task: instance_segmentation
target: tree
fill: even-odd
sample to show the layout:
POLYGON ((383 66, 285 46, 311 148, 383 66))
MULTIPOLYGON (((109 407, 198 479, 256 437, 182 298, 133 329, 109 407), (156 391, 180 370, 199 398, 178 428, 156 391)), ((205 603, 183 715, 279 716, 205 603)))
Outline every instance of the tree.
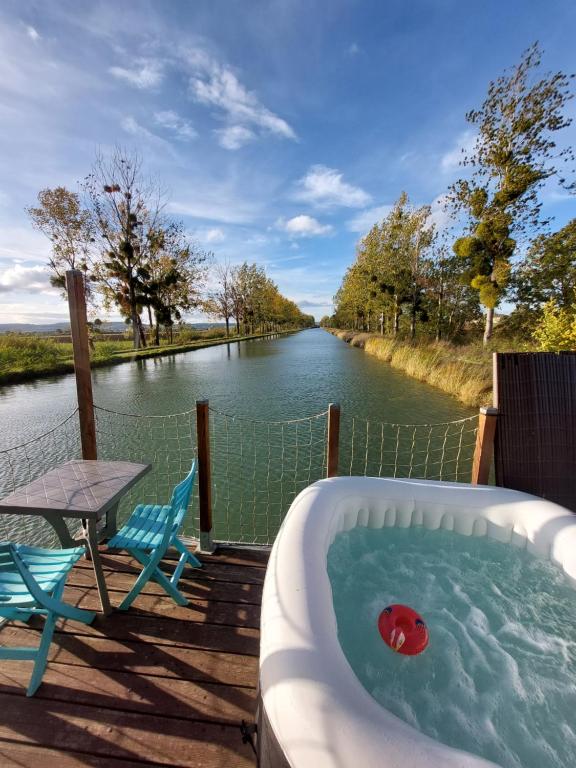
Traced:
POLYGON ((574 303, 570 306, 558 306, 552 298, 543 306, 542 317, 534 330, 533 337, 542 351, 574 351, 576 347, 576 295, 574 295, 574 303))
POLYGON ((531 245, 523 261, 516 270, 513 279, 514 298, 518 304, 531 310, 539 310, 543 304, 552 299, 559 308, 566 308, 572 305, 576 289, 576 219, 573 219, 556 233, 539 235, 531 245))
POLYGON ((233 285, 234 273, 232 268, 228 262, 215 265, 214 276, 216 280, 216 286, 208 292, 207 300, 203 303, 204 311, 210 316, 224 319, 226 326, 226 336, 229 337, 230 333, 230 320, 234 315, 234 294, 233 285))
MULTIPOLYGON (((50 273, 50 283, 61 290, 66 297, 65 274, 67 270, 76 269, 82 270, 87 278, 89 268, 90 254, 94 237, 92 222, 89 212, 83 209, 79 195, 60 186, 52 189, 48 188, 41 190, 38 194, 38 207, 30 207, 26 210, 36 228, 49 238, 52 245, 52 254, 48 262, 50 273)), ((86 279, 85 284, 88 289, 89 283, 86 279)))
POLYGON ((478 291, 480 300, 486 309, 484 340, 485 345, 492 335, 494 310, 506 292, 510 276, 512 256, 516 247, 516 238, 530 228, 541 226, 541 203, 537 193, 550 177, 557 177, 560 184, 569 189, 574 189, 560 174, 557 164, 574 160, 571 148, 558 150, 553 137, 556 132, 570 125, 571 119, 563 115, 564 107, 571 98, 570 77, 561 72, 546 75, 533 83, 533 77, 541 62, 541 51, 536 43, 527 50, 516 67, 490 84, 487 96, 480 108, 469 112, 465 117, 478 131, 474 148, 464 157, 463 164, 472 167, 472 179, 459 179, 450 189, 449 205, 455 215, 464 214, 469 220, 466 234, 454 242, 454 251, 465 263, 464 276, 470 286, 478 291))
POLYGON ((160 227, 161 195, 157 185, 143 178, 141 158, 117 147, 109 158, 98 154, 93 170, 86 178, 84 183, 100 248, 100 259, 95 266, 93 277, 101 285, 106 303, 114 303, 131 323, 135 347, 145 346, 146 342, 140 315, 144 294, 141 282, 146 279, 146 264, 150 254, 150 249, 160 227))
POLYGON ((417 317, 426 317, 423 301, 424 277, 424 256, 433 239, 433 228, 428 222, 430 211, 428 206, 417 208, 411 206, 407 195, 403 192, 388 215, 380 224, 375 224, 358 245, 355 264, 348 270, 341 287, 335 298, 337 317, 343 320, 345 315, 351 316, 355 328, 361 327, 370 331, 374 317, 379 318, 381 333, 387 327, 397 336, 403 305, 407 305, 410 318, 410 336, 415 337, 417 317))
POLYGON ((160 325, 169 328, 172 339, 174 321, 182 319, 182 313, 190 310, 200 304, 199 288, 203 280, 209 255, 196 247, 188 238, 182 225, 176 222, 167 223, 161 222, 157 228, 148 232, 147 257, 138 270, 139 279, 137 301, 148 308, 151 326, 151 314, 154 310, 155 324, 155 344, 160 345, 160 325))

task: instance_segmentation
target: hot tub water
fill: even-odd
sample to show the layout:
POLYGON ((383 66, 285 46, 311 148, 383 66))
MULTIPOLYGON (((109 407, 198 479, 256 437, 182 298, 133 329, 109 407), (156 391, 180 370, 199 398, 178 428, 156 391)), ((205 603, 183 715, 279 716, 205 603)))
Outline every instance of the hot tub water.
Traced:
POLYGON ((377 530, 356 528, 337 536, 328 553, 328 570, 332 587, 340 643, 349 662, 362 684, 385 709, 436 740, 482 756, 506 768, 572 768, 576 763, 576 593, 557 566, 516 548, 484 537, 474 538, 440 530, 386 528, 377 530), (378 616, 386 605, 398 602, 411 606, 422 615, 430 631, 430 646, 418 657, 405 657, 395 653, 382 642, 377 626, 378 616))

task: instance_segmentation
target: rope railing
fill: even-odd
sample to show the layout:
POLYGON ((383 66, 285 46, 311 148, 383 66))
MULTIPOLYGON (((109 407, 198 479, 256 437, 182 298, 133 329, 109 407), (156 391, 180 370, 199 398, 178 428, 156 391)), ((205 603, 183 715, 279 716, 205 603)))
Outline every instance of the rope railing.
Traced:
POLYGON ((469 482, 478 426, 478 415, 454 421, 429 424, 403 424, 383 422, 379 423, 356 417, 347 418, 344 414, 341 427, 340 454, 340 469, 342 474, 383 477, 402 477, 469 482))
MULTIPOLYGON (((211 535, 214 541, 249 544, 271 544, 291 503, 301 490, 327 474, 329 410, 292 420, 264 420, 230 413, 205 405, 208 414, 211 474, 211 535)), ((478 424, 477 415, 454 421, 430 424, 403 424, 380 422, 344 415, 339 426, 339 460, 336 465, 339 474, 470 481, 478 424)), ((197 413, 196 409, 165 415, 132 414, 94 406, 98 459, 137 461, 151 464, 153 468, 121 502, 118 519, 121 524, 137 502, 162 503, 168 500, 173 487, 187 472, 193 459, 198 456, 197 433, 197 413)), ((82 455, 77 415, 75 411, 60 423, 45 433, 21 445, 0 451, 0 498, 59 464, 82 455)), ((0 537, 44 545, 55 544, 52 530, 40 517, 26 518, 0 515, 0 537)), ((200 539, 201 526, 197 484, 185 531, 186 536, 200 539)))
POLYGON ((282 421, 266 421, 231 415, 210 407, 210 433, 212 465, 214 522, 213 534, 214 540, 259 544, 268 544, 273 541, 291 501, 308 485, 326 475, 326 411, 309 417, 282 421))
MULTIPOLYGON (((0 450, 0 499, 22 486, 41 476, 56 466, 81 455, 80 438, 77 414, 77 408, 61 421, 42 434, 30 439, 23 443, 0 450)), ((53 529, 43 518, 34 516, 20 516, 0 514, 0 540, 14 539, 30 545, 47 546, 57 546, 58 540, 53 529)))

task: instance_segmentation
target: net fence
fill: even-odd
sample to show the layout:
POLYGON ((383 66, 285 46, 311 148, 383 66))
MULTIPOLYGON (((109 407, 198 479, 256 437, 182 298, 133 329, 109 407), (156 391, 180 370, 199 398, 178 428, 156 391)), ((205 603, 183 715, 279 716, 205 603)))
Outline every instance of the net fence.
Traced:
MULTIPOLYGON (((64 419, 46 432, 18 445, 0 451, 0 498, 3 498, 20 487, 31 482, 55 467, 72 459, 81 457, 81 446, 77 412, 77 408, 64 419)), ((14 540, 34 546, 58 547, 58 539, 52 527, 41 517, 29 515, 18 515, 0 514, 0 540, 14 540)), ((71 522, 68 527, 74 536, 79 528, 69 528, 78 524, 71 522)))
POLYGON ((341 427, 340 456, 340 474, 360 476, 421 478, 439 480, 469 482, 470 478, 478 424, 477 415, 454 421, 430 424, 403 424, 383 422, 379 423, 355 417, 344 418, 341 427))
MULTIPOLYGON (((301 490, 326 475, 328 411, 295 420, 267 421, 232 414, 210 407, 209 414, 212 485, 213 537, 215 541, 248 544, 271 544, 291 503, 301 490)), ((373 421, 343 415, 340 427, 339 475, 419 478, 468 482, 470 478, 478 421, 477 415, 450 422, 430 424, 399 424, 373 421)), ((197 455, 196 410, 159 416, 124 413, 95 406, 98 458, 105 460, 124 460, 152 464, 152 470, 121 501, 117 520, 122 523, 137 503, 167 503, 173 487, 186 474, 197 455)), ((0 498, 67 460, 81 457, 78 419, 76 410, 53 429, 22 445, 0 451, 0 498)), ((53 547, 58 543, 51 528, 42 518, 0 515, 0 538, 53 547)), ((189 537, 199 538, 198 483, 183 532, 189 537)))
POLYGON ((212 464, 214 525, 213 535, 216 540, 269 545, 273 541, 292 500, 307 486, 326 475, 327 411, 302 419, 282 421, 260 421, 229 414, 210 408, 210 431, 212 464))

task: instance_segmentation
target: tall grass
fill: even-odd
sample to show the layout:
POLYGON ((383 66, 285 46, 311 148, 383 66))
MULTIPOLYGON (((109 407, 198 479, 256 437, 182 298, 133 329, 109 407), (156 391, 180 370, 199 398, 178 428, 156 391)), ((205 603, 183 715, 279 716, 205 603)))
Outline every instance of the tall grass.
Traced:
POLYGON ((29 336, 13 333, 0 335, 0 375, 8 373, 20 374, 31 371, 35 372, 58 367, 65 359, 67 355, 66 350, 62 349, 63 345, 58 344, 51 340, 33 336, 29 336))
POLYGON ((414 343, 394 340, 371 334, 348 331, 337 331, 333 334, 354 346, 363 348, 366 352, 388 363, 412 377, 436 387, 456 397, 467 405, 476 406, 488 404, 491 400, 492 376, 490 357, 474 346, 468 347, 456 347, 447 343, 414 343))

